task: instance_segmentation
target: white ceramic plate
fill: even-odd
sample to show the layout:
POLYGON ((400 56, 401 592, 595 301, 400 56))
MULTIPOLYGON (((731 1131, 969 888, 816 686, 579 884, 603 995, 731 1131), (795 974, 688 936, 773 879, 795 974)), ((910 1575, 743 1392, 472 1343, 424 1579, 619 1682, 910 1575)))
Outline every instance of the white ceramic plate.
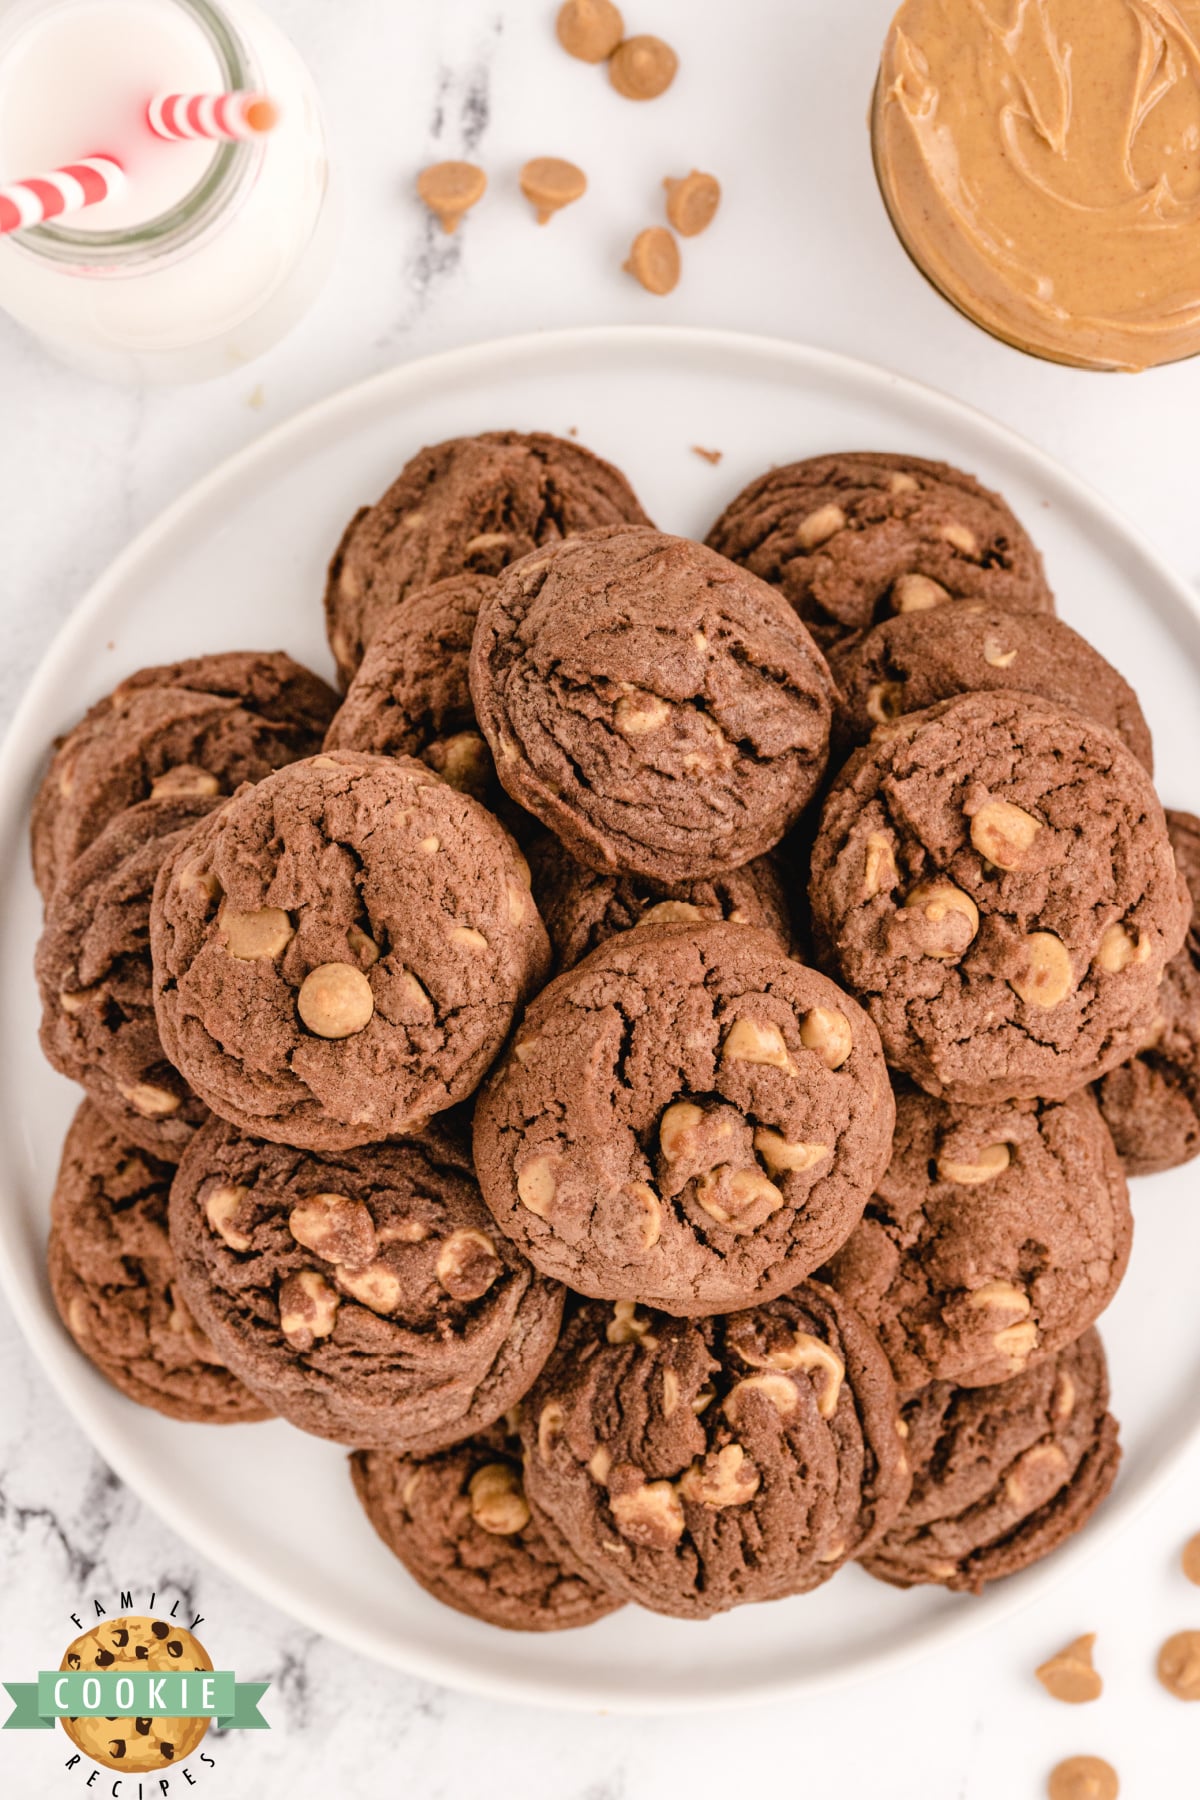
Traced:
POLYGON ((78 1095, 39 1059, 31 957, 41 917, 26 858, 27 810, 50 739, 122 675, 142 665, 211 650, 282 647, 327 672, 320 601, 325 563, 352 508, 377 496, 409 455, 428 441, 494 427, 570 432, 626 469, 649 513, 666 529, 701 537, 723 503, 766 465, 837 448, 901 449, 958 463, 1003 490, 1044 551, 1061 612, 1119 666, 1140 691, 1153 728, 1164 800, 1200 810, 1200 617, 1192 593, 1081 482, 1011 433, 948 398, 866 365, 791 344, 698 330, 605 329, 550 334, 471 348, 401 367, 324 403, 264 437, 189 493, 128 549, 71 617, 30 687, 0 758, 0 1273, 21 1326, 60 1393, 113 1469, 188 1540, 239 1579, 312 1627, 389 1664, 466 1689, 547 1704, 649 1712, 711 1707, 827 1687, 978 1627, 1019 1605, 1129 1518, 1200 1426, 1200 1318, 1193 1271, 1200 1263, 1198 1177, 1188 1169, 1136 1185, 1137 1237, 1130 1274, 1104 1325, 1127 1456, 1114 1496, 1077 1542, 1043 1565, 974 1599, 926 1589, 900 1594, 849 1568, 816 1594, 688 1624, 625 1612, 582 1631, 543 1636, 502 1634, 441 1607, 416 1587, 380 1544, 358 1509, 340 1450, 278 1423, 228 1428, 176 1425, 121 1398, 77 1354, 56 1317, 42 1270, 47 1211, 61 1140, 78 1095), (691 452, 693 444, 724 452, 715 468, 691 452))

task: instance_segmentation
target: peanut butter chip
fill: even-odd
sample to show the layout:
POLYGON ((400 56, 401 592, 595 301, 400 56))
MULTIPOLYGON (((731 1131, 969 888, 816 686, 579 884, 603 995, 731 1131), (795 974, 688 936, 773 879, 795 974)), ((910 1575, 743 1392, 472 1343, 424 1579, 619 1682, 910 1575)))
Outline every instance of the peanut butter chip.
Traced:
POLYGON ((682 237, 692 237, 704 231, 712 221, 719 205, 721 194, 720 184, 713 175, 694 170, 682 179, 665 178, 663 184, 667 194, 666 209, 669 222, 682 237))
POLYGON ((653 35, 639 35, 621 41, 609 59, 610 80, 615 89, 626 98, 643 101, 658 97, 671 85, 678 68, 678 57, 668 44, 653 35))
POLYGON ((1109 1763, 1100 1758, 1086 1755, 1070 1758, 1058 1764, 1050 1773, 1047 1786, 1048 1800, 1118 1800, 1119 1782, 1116 1772, 1109 1763))
POLYGON ((1061 939, 1050 932, 1033 932, 1024 941, 1025 966, 1019 976, 1009 977, 1009 984, 1021 999, 1028 1005, 1047 1010, 1057 1007, 1074 990, 1074 979, 1069 954, 1061 939))
POLYGON ((531 1515, 518 1474, 510 1464, 494 1463, 480 1468, 471 1478, 468 1489, 472 1518, 484 1530, 492 1534, 510 1536, 520 1532, 529 1522, 531 1515))
POLYGON ((830 1155, 830 1146, 823 1143, 787 1139, 780 1133, 767 1127, 757 1127, 754 1133, 754 1148, 764 1164, 772 1173, 808 1172, 830 1155))
POLYGON ((617 728, 627 736, 645 735, 660 730, 671 717, 671 706, 659 696, 645 691, 635 690, 618 698, 614 710, 614 718, 617 728))
POLYGON ((955 959, 962 955, 979 930, 979 911, 971 897, 947 880, 937 880, 920 884, 909 893, 904 902, 905 909, 920 909, 927 926, 932 928, 922 946, 925 954, 941 959, 955 959))
POLYGON ((529 160, 521 169, 519 179, 522 192, 535 210, 538 223, 544 225, 561 209, 581 198, 586 191, 587 179, 583 171, 571 162, 556 157, 540 157, 529 160))
POLYGON ((650 227, 640 232, 633 241, 628 258, 623 266, 651 294, 662 296, 671 292, 678 285, 681 269, 681 260, 677 243, 670 231, 663 227, 650 227))
POLYGON ((318 1193, 303 1198, 292 1207, 288 1217, 289 1232, 295 1241, 330 1263, 363 1266, 372 1262, 376 1252, 376 1236, 372 1215, 364 1202, 336 1193, 318 1193))
POLYGON ((959 1158, 943 1155, 938 1159, 937 1170, 941 1179, 960 1185, 982 1185, 1001 1174, 1009 1167, 1011 1160, 1010 1146, 1005 1141, 986 1146, 974 1156, 959 1158))
POLYGON ((225 1184, 212 1187, 204 1198, 204 1209, 209 1226, 233 1250, 243 1252, 251 1249, 251 1239, 232 1223, 249 1191, 244 1187, 225 1184))
POLYGON ((462 1228, 452 1232, 445 1240, 438 1254, 435 1271, 439 1283, 453 1299, 472 1300, 479 1298, 490 1289, 501 1272, 502 1267, 493 1240, 481 1230, 470 1228, 462 1228))
POLYGON ((984 660, 991 666, 1006 669, 1014 663, 1018 654, 1017 649, 1005 649, 1001 640, 992 634, 984 638, 983 651, 984 660))
POLYGON ((754 1497, 761 1483, 761 1477, 753 1462, 747 1459, 741 1444, 731 1443, 691 1465, 680 1479, 679 1490, 685 1500, 717 1509, 746 1503, 754 1497))
POLYGON ((887 723, 901 716, 903 712, 904 692, 902 684, 891 681, 874 683, 868 690, 866 700, 866 710, 869 717, 877 724, 887 723))
POLYGON ((804 550, 815 549, 842 531, 847 524, 846 515, 838 505, 830 503, 818 508, 801 519, 796 529, 797 540, 804 550))
POLYGON ((377 1260, 362 1269, 338 1268, 337 1275, 339 1286, 346 1293, 379 1314, 387 1314, 395 1310, 400 1301, 402 1291, 398 1275, 384 1263, 377 1260))
POLYGON ((801 1042, 809 1049, 832 1071, 841 1067, 850 1056, 853 1048, 853 1034, 849 1021, 843 1013, 834 1009, 817 1007, 805 1014, 800 1025, 801 1042))
POLYGON ((567 0, 557 14, 556 27, 557 37, 563 49, 577 59, 594 64, 606 61, 618 47, 624 35, 624 23, 621 13, 611 0, 567 0))
POLYGON ((422 201, 438 219, 447 235, 454 233, 464 214, 482 198, 488 183, 483 169, 464 161, 446 161, 428 167, 420 172, 417 181, 417 191, 422 201))
POLYGON ((938 535, 953 548, 968 557, 976 557, 979 552, 978 542, 974 534, 968 527, 956 522, 950 522, 941 527, 938 535))
POLYGON ((1194 1584, 1200 1586, 1200 1533, 1190 1539, 1184 1548, 1181 1557, 1181 1565, 1185 1577, 1194 1584))
POLYGON ((697 1198, 702 1209, 719 1224, 737 1234, 755 1231, 783 1204, 783 1193, 768 1178, 754 1170, 741 1169, 731 1170, 719 1167, 704 1174, 696 1184, 697 1198))
POLYGON ((214 797, 220 792, 220 785, 216 777, 208 771, 195 765, 183 764, 167 769, 152 782, 150 797, 154 799, 169 799, 183 797, 214 797))
POLYGON ((741 1017, 734 1022, 725 1037, 721 1053, 721 1062, 746 1063, 773 1066, 794 1074, 795 1068, 782 1033, 776 1024, 741 1017))
POLYGON ((1093 1663, 1094 1634, 1087 1634, 1075 1640, 1036 1669, 1036 1678, 1051 1697, 1067 1704, 1075 1705, 1088 1703, 1100 1698, 1103 1682, 1093 1663))
POLYGON ((291 1348, 302 1352, 311 1349, 317 1339, 330 1336, 334 1329, 340 1297, 323 1275, 314 1270, 305 1270, 284 1279, 279 1292, 280 1330, 291 1348))
POLYGON ((776 1413, 783 1417, 789 1416, 796 1411, 799 1404, 799 1395, 795 1384, 785 1373, 767 1372, 747 1377, 734 1384, 725 1398, 722 1409, 729 1422, 737 1427, 752 1396, 764 1402, 776 1413))
POLYGON ((1043 826, 1038 820, 1018 806, 1005 801, 988 801, 975 812, 970 821, 970 838, 975 849, 997 867, 1007 872, 1021 872, 1036 866, 1035 845, 1043 826))
POLYGON ((330 963, 317 966, 305 978, 299 990, 297 1005, 302 1022, 319 1037, 335 1040, 344 1039, 363 1030, 373 1015, 374 999, 369 981, 362 971, 348 964, 330 963))
POLYGON ((899 878, 892 845, 888 837, 882 833, 873 832, 868 835, 866 846, 863 885, 863 897, 870 899, 883 890, 889 891, 895 887, 899 878))
POLYGON ((1200 1700, 1200 1631, 1189 1630, 1176 1633, 1163 1644, 1158 1657, 1157 1671, 1160 1682, 1176 1698, 1186 1701, 1200 1700))
POLYGON ((937 608, 950 600, 950 594, 941 584, 930 578, 917 574, 906 574, 897 578, 891 590, 891 595, 894 611, 900 614, 937 608))
POLYGON ((225 940, 225 949, 230 956, 241 961, 273 960, 281 954, 294 937, 294 930, 289 914, 280 908, 268 907, 250 912, 237 912, 227 908, 220 917, 219 924, 225 940))
POLYGON ((154 1119, 169 1117, 179 1110, 181 1103, 180 1097, 152 1083, 137 1083, 126 1085, 118 1082, 119 1091, 133 1109, 145 1118, 154 1119))
POLYGON ((1150 953, 1150 941, 1140 937, 1123 923, 1118 922, 1109 926, 1103 933, 1096 960, 1100 968, 1106 972, 1113 973, 1121 972, 1131 965, 1137 965, 1147 960, 1150 953))
POLYGON ((531 1158, 517 1173, 517 1193, 522 1205, 536 1216, 543 1218, 548 1216, 557 1192, 556 1167, 559 1158, 547 1154, 531 1158))
POLYGON ((642 1483, 631 1491, 610 1495, 609 1505, 619 1533, 631 1542, 655 1549, 671 1549, 682 1535, 685 1525, 682 1503, 673 1485, 667 1480, 642 1483))
POLYGON ((675 900, 668 900, 655 903, 647 908, 641 915, 641 922, 690 923, 701 920, 704 916, 702 909, 692 903, 675 900))

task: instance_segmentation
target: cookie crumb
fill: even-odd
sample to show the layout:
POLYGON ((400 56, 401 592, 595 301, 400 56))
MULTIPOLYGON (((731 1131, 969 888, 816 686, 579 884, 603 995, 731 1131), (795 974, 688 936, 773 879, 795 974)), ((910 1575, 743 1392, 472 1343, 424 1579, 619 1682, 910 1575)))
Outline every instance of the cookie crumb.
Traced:
POLYGON ((618 93, 631 100, 644 101, 658 97, 668 89, 678 70, 678 56, 666 42, 652 35, 639 35, 624 40, 616 47, 609 60, 609 72, 611 83, 618 93))
POLYGON ((1051 1771, 1047 1785, 1048 1800, 1117 1800, 1119 1793, 1119 1780, 1116 1772, 1109 1763, 1098 1757, 1084 1755, 1069 1758, 1059 1764, 1051 1771))
POLYGON ((710 174, 692 170, 685 178, 665 177, 663 184, 667 194, 666 209, 669 222, 682 237, 698 236, 710 225, 720 203, 721 189, 718 180, 710 174))
POLYGON ((556 212, 580 199, 587 190, 587 178, 582 170, 569 161, 554 157, 538 157, 527 161, 520 171, 519 180, 522 192, 535 210, 538 224, 545 225, 556 212))
POLYGON ((718 449, 705 448, 699 445, 691 445, 692 453, 713 466, 719 465, 723 457, 723 452, 718 449))
POLYGON ((618 47, 624 35, 624 21, 618 8, 609 0, 565 0, 557 15, 556 32, 560 45, 570 56, 594 65, 606 61, 618 47))
POLYGON ((1186 1701, 1200 1701, 1200 1631, 1190 1630, 1176 1633, 1163 1644, 1157 1660, 1157 1671, 1160 1682, 1174 1697, 1186 1701))
POLYGON ((446 234, 453 234, 465 213, 481 199, 487 187, 487 175, 477 166, 465 161, 447 161, 424 168, 417 177, 417 191, 422 201, 437 218, 446 234))
POLYGON ((644 230, 635 237, 628 258, 623 266, 648 292, 660 296, 670 293, 677 285, 682 270, 678 246, 672 234, 665 227, 652 227, 644 230))
POLYGON ((1200 1532, 1189 1540, 1182 1551, 1181 1564, 1185 1577, 1195 1585, 1200 1585, 1200 1532))
POLYGON ((1036 1678, 1052 1698, 1071 1705, 1083 1704, 1099 1699, 1103 1689, 1103 1681, 1093 1664, 1095 1633, 1079 1637, 1035 1669, 1036 1678))

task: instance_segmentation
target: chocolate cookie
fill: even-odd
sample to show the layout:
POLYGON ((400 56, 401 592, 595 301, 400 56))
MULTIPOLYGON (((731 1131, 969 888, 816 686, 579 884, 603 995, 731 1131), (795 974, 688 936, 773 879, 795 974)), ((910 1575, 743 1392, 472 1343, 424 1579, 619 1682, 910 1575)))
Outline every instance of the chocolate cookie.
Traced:
POLYGON ((893 1155, 863 1220, 829 1265, 828 1279, 878 1333, 901 1390, 914 1390, 935 1379, 976 1387, 1000 1382, 1062 1350, 1090 1326, 1113 1297, 1128 1264, 1133 1225, 1125 1180, 1109 1134, 1088 1089, 1059 1103, 1030 1100, 980 1107, 957 1107, 915 1092, 899 1094, 893 1155))
POLYGON ((1154 771, 1151 735, 1135 693, 1121 675, 1079 634, 1050 614, 1019 614, 976 602, 888 618, 840 653, 831 653, 831 665, 840 690, 834 723, 835 740, 846 750, 869 739, 876 726, 965 692, 1020 689, 1101 724, 1120 737, 1149 772, 1154 771))
POLYGON ((524 1489, 521 1446, 500 1422, 489 1431, 430 1458, 401 1457, 384 1451, 356 1451, 349 1460, 356 1493, 378 1535, 422 1587, 443 1603, 478 1620, 510 1630, 551 1631, 587 1625, 619 1608, 621 1602, 589 1576, 550 1521, 532 1508, 524 1489))
POLYGON ((912 1494, 898 1521, 861 1561, 870 1574, 899 1587, 936 1583, 957 1591, 979 1592, 987 1582, 1022 1570, 1050 1553, 1081 1528, 1109 1491, 1120 1460, 1117 1423, 1107 1411, 1109 1392, 1104 1350, 1094 1328, 1054 1358, 994 1387, 967 1390, 935 1381, 905 1405, 902 1416, 913 1475, 912 1494))
POLYGON ((1097 1090, 1100 1106, 1128 1175, 1145 1175, 1184 1164, 1200 1152, 1200 820, 1188 813, 1167 811, 1167 826, 1177 865, 1193 896, 1193 909, 1185 945, 1169 963, 1158 993, 1155 1013, 1141 1039, 1135 1057, 1102 1078, 1097 1090))
POLYGON ((817 952, 863 1002, 879 1029, 888 1060, 930 1092, 969 1104, 1024 1097, 1061 1098, 1129 1057, 1155 1014, 1159 978, 1186 930, 1186 900, 1149 775, 1120 741, 1104 730, 1031 694, 985 693, 962 696, 906 716, 852 756, 828 795, 813 853, 810 895, 817 952))
POLYGON ((530 1005, 510 1052, 480 1094, 475 1113, 475 1156, 483 1194, 501 1226, 545 1273, 599 1299, 629 1298, 685 1316, 728 1310, 780 1294, 826 1260, 851 1232, 889 1158, 894 1107, 876 1033, 860 1008, 823 976, 789 959, 773 936, 745 926, 711 922, 692 926, 650 924, 614 937, 543 991, 530 1005))
POLYGON ((497 1233, 480 1200, 464 1133, 458 1124, 441 1122, 418 1137, 318 1156, 251 1137, 215 1118, 199 1132, 182 1161, 170 1195, 170 1229, 182 1293, 229 1364, 275 1411, 305 1431, 359 1447, 422 1454, 438 1451, 487 1427, 526 1392, 554 1346, 562 1313, 563 1291, 537 1275, 517 1250, 497 1233))
POLYGON ((318 750, 337 706, 337 698, 323 681, 282 653, 233 652, 144 669, 124 680, 60 740, 32 807, 31 840, 35 880, 47 900, 62 873, 116 813, 146 799, 228 794, 243 781, 255 781, 278 767, 318 750))
POLYGON ((541 833, 527 845, 535 901, 550 936, 556 972, 567 970, 615 934, 643 923, 694 923, 712 919, 752 925, 771 932, 786 950, 791 947, 791 930, 781 871, 772 857, 762 857, 730 873, 710 880, 680 883, 663 890, 635 877, 603 874, 577 862, 551 833, 541 833))
POLYGON ((567 1324, 557 1351, 522 1409, 526 1485, 531 1501, 550 1517, 578 1556, 613 1592, 659 1613, 701 1619, 740 1604, 810 1591, 876 1542, 897 1517, 910 1485, 886 1357, 863 1321, 828 1288, 808 1281, 771 1303, 729 1316, 686 1321, 637 1310, 632 1302, 582 1304, 567 1324))
POLYGON ((36 970, 42 1006, 41 1045, 48 1060, 63 1075, 80 1083, 105 1117, 127 1139, 173 1160, 179 1157, 208 1110, 164 1056, 154 1012, 149 930, 151 898, 160 863, 191 826, 221 802, 211 797, 148 800, 115 816, 90 846, 71 865, 54 891, 37 951, 36 970))
POLYGON ((418 452, 375 506, 360 509, 351 520, 330 566, 324 600, 329 639, 343 684, 351 680, 374 633, 396 604, 418 589, 462 573, 493 575, 533 550, 600 525, 649 522, 621 472, 579 445, 544 433, 495 432, 449 440, 418 452))
POLYGON ((299 762, 245 791, 191 832, 163 863, 151 915, 156 1011, 165 1052, 213 1112, 265 1137, 318 1150, 361 1144, 403 1132, 472 1093, 508 1035, 517 1006, 547 969, 548 942, 528 889, 528 871, 509 835, 488 812, 417 763, 341 751, 299 762))
POLYGON ((1039 553, 1003 499, 965 473, 943 463, 886 453, 846 453, 816 457, 768 471, 743 490, 729 505, 708 534, 709 545, 781 590, 824 647, 862 631, 891 613, 929 610, 951 601, 978 600, 1016 612, 1053 612, 1054 606, 1039 553))
POLYGON ((713 878, 771 849, 811 799, 827 762, 832 686, 825 660, 778 594, 701 546, 643 528, 613 527, 533 555, 507 572, 481 606, 471 657, 470 681, 477 715, 504 786, 514 799, 553 830, 577 858, 598 869, 667 884, 713 878))
POLYGON ((86 1100, 78 1109, 66 1139, 51 1208, 51 1224, 47 1255, 50 1285, 59 1313, 79 1348, 110 1382, 135 1401, 178 1420, 223 1423, 267 1418, 267 1408, 230 1372, 195 1320, 177 1288, 176 1267, 168 1239, 168 1195, 175 1168, 124 1138, 86 1100))

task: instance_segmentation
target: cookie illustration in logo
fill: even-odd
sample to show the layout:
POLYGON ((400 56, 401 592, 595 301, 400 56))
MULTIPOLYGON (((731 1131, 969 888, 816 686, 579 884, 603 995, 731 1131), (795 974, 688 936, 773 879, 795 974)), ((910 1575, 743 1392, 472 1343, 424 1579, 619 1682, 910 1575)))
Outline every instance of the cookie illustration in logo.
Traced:
MULTIPOLYGON (((67 1648, 59 1668, 66 1671, 89 1670, 211 1671, 214 1667, 205 1649, 189 1631, 164 1620, 125 1615, 100 1624, 76 1638, 67 1648)), ((152 1773, 181 1761, 196 1749, 209 1727, 209 1717, 171 1718, 157 1717, 117 1718, 95 1717, 62 1718, 63 1729, 80 1750, 103 1766, 132 1773, 152 1773)))

